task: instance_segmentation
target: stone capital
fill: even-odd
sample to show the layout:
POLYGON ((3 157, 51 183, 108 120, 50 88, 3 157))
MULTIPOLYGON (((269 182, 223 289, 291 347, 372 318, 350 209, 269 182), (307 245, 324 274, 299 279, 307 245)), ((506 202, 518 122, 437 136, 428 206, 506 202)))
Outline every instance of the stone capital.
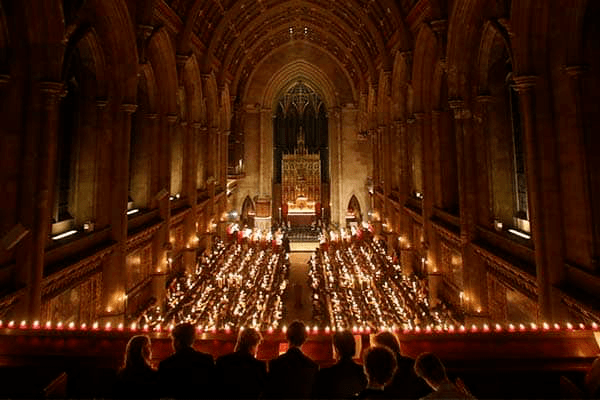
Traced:
POLYGON ((525 75, 523 76, 517 76, 513 78, 514 82, 514 86, 518 93, 524 93, 530 91, 535 88, 537 83, 538 77, 533 75, 525 75))
POLYGON ((173 125, 177 122, 178 118, 178 115, 176 114, 168 114, 167 113, 166 118, 169 123, 169 124, 173 125))
POLYGON ((565 66, 563 69, 566 74, 571 77, 576 78, 584 74, 589 71, 589 66, 587 65, 581 64, 583 65, 575 65, 565 66))
POLYGON ((0 87, 6 86, 10 81, 11 80, 11 76, 7 74, 0 74, 0 87))
POLYGON ((414 117, 417 121, 421 121, 427 119, 428 115, 427 113, 423 112, 416 112, 412 115, 414 115, 414 117))
POLYGON ((439 19, 441 20, 435 20, 430 22, 431 29, 437 34, 442 34, 446 32, 448 28, 448 21, 444 19, 439 19))
POLYGON ((144 113, 144 118, 148 119, 149 120, 154 120, 158 119, 159 115, 160 114, 154 113, 146 113, 145 115, 144 113))
POLYGON ((180 68, 184 67, 191 57, 190 54, 177 54, 176 57, 176 63, 179 68, 180 68))
POLYGON ((132 114, 137 110, 138 106, 139 105, 128 103, 124 103, 120 105, 120 111, 121 111, 127 114, 132 114))
POLYGON ((105 110, 108 104, 108 100, 104 98, 97 98, 96 101, 96 107, 100 110, 105 110))
POLYGON ((470 119, 472 114, 470 110, 466 107, 464 100, 460 99, 452 99, 454 100, 449 100, 449 105, 452 110, 453 110, 455 119, 470 119))
POLYGON ((41 81, 39 84, 39 88, 42 95, 44 103, 48 106, 54 105, 58 103, 62 97, 66 95, 65 85, 61 82, 45 81, 41 81))
POLYGON ((479 94, 475 99, 478 103, 483 104, 488 104, 494 101, 494 97, 488 94, 479 94))

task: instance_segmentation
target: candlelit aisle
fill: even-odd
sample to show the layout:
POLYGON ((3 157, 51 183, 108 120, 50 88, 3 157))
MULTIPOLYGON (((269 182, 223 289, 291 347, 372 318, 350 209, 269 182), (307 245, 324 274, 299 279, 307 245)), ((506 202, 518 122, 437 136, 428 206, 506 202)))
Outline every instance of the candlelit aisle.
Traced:
POLYGON ((290 252, 289 257, 290 261, 289 292, 285 303, 286 313, 285 323, 288 324, 296 319, 301 320, 308 324, 312 319, 312 312, 311 291, 308 286, 308 273, 309 269, 308 262, 312 254, 308 252, 290 252))

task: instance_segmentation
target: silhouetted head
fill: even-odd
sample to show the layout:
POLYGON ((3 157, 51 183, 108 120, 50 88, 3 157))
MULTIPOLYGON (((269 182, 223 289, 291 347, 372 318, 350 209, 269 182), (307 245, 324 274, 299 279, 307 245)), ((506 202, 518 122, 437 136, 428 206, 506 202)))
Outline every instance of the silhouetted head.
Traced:
POLYGON ((128 342, 126 348, 123 366, 124 369, 136 369, 148 364, 151 357, 151 349, 149 337, 144 335, 138 335, 132 337, 128 342))
POLYGON ((306 339, 306 329, 305 324, 301 321, 295 321, 290 324, 287 330, 286 336, 289 343, 292 346, 300 347, 306 339))
POLYGON ((379 346, 383 346, 388 348, 397 354, 401 353, 399 343, 396 336, 392 332, 383 331, 374 336, 374 340, 375 344, 379 346))
POLYGON ((444 366, 439 358, 434 353, 423 353, 415 359, 414 369, 415 373, 426 381, 432 388, 436 389, 443 383, 448 380, 444 366))
POLYGON ((369 385, 379 385, 384 386, 390 382, 396 370, 397 366, 396 357, 392 351, 386 347, 375 346, 368 349, 363 358, 363 367, 369 381, 369 385))
POLYGON ((173 345, 176 351, 187 347, 191 347, 195 340, 195 329, 193 325, 189 323, 182 323, 175 326, 171 334, 173 341, 173 345))
POLYGON ((354 337, 351 332, 345 330, 336 332, 333 337, 333 343, 338 354, 340 359, 347 358, 352 358, 356 353, 356 345, 354 337))
POLYGON ((243 330, 239 333, 236 345, 235 350, 238 351, 255 355, 259 344, 262 340, 260 333, 256 330, 252 328, 248 328, 243 330))

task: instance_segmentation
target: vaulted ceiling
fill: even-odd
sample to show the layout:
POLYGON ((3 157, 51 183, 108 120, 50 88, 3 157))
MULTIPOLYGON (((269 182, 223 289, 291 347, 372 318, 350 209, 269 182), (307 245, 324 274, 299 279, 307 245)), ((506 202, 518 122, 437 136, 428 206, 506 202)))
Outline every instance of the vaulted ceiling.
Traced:
POLYGON ((410 48, 411 34, 404 21, 404 17, 415 4, 416 0, 206 0, 165 0, 168 5, 182 22, 183 29, 180 35, 180 50, 191 49, 194 41, 202 47, 205 57, 205 69, 219 71, 219 79, 230 83, 233 93, 243 91, 254 70, 268 57, 284 47, 293 53, 295 47, 304 48, 308 45, 318 48, 333 58, 352 82, 353 87, 364 89, 368 81, 377 81, 378 69, 391 70, 391 48, 410 48))

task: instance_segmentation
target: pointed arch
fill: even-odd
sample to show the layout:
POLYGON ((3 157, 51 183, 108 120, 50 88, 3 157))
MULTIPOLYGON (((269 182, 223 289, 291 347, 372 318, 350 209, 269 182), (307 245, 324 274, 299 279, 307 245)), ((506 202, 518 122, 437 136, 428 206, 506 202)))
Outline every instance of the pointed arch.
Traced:
POLYGON ((410 52, 397 52, 395 56, 391 82, 391 92, 392 108, 391 112, 393 119, 402 119, 406 118, 407 108, 407 101, 406 97, 407 93, 407 85, 410 79, 410 52))
POLYGON ((255 209, 255 205, 249 195, 247 195, 244 200, 242 206, 240 214, 240 219, 241 227, 247 226, 250 228, 254 228, 254 218, 256 210, 255 209))
POLYGON ((360 203, 355 194, 352 194, 349 199, 346 211, 346 219, 349 223, 352 220, 360 224, 362 221, 362 211, 360 203))
POLYGON ((166 114, 177 114, 177 93, 178 83, 175 53, 169 35, 163 26, 151 36, 148 48, 148 57, 155 73, 160 102, 159 102, 161 111, 166 114))
POLYGON ((214 73, 204 74, 202 77, 204 98, 206 103, 207 125, 212 128, 217 128, 220 121, 218 111, 218 89, 216 79, 214 73))
POLYGON ((415 47, 415 51, 412 77, 414 92, 414 102, 412 111, 417 112, 424 112, 432 110, 431 97, 429 92, 432 83, 434 70, 438 56, 438 46, 436 37, 434 33, 428 25, 423 24, 417 36, 415 47))

